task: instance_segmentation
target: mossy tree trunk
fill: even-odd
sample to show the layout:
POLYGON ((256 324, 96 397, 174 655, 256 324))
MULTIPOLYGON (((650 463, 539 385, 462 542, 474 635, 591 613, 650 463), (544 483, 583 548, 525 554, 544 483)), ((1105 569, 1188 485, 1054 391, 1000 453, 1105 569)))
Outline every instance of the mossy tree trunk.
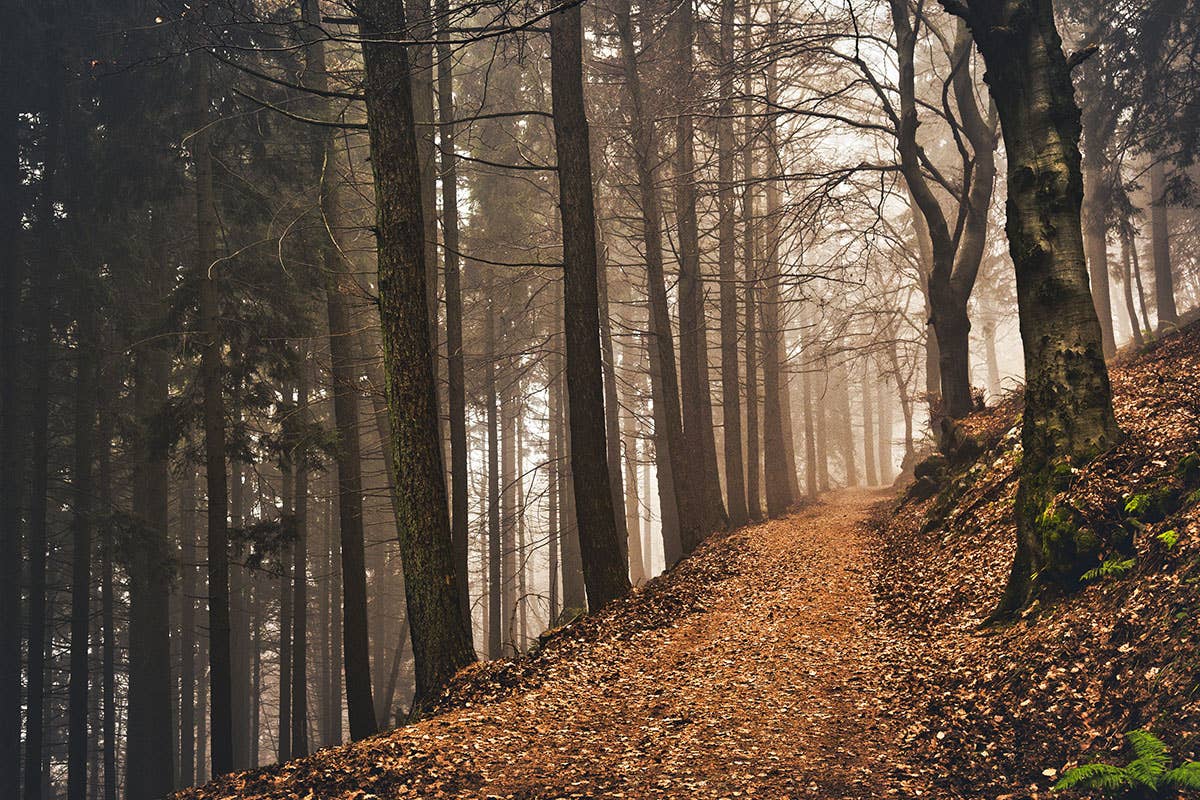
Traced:
POLYGON ((1113 412, 1100 326, 1090 292, 1081 227, 1082 178, 1079 146, 1080 112, 1074 98, 1069 65, 1054 23, 1052 0, 973 0, 969 5, 943 0, 943 6, 968 22, 987 65, 986 79, 999 112, 1008 158, 1007 232, 1016 273, 1020 325, 1024 348, 1026 381, 1021 463, 1016 508, 1018 542, 1010 578, 996 615, 1005 616, 1024 606, 1041 587, 1070 588, 1084 570, 1095 563, 1100 543, 1092 532, 1077 527, 1064 510, 1054 507, 1055 495, 1068 485, 1072 471, 1115 443, 1121 436, 1113 412))
POLYGON ((408 35, 402 0, 372 0, 360 4, 371 159, 376 189, 380 313, 384 344, 387 389, 393 440, 392 451, 401 510, 397 522, 414 656, 417 706, 431 698, 458 669, 474 660, 471 636, 461 614, 441 452, 426 289, 427 275, 421 175, 416 138, 408 59, 404 46, 394 42, 408 35))

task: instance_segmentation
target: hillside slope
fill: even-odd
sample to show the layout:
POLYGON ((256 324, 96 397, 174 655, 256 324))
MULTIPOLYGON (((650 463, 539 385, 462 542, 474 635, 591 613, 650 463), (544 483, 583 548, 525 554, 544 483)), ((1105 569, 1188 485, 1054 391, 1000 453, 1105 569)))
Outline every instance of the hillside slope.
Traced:
POLYGON ((411 726, 283 765, 231 776, 179 795, 180 800, 275 798, 360 800, 420 797, 537 798, 661 797, 684 798, 1046 798, 1054 778, 1080 758, 1117 758, 1123 731, 1146 726, 1171 743, 1175 757, 1192 757, 1200 747, 1200 654, 1197 648, 1200 568, 1200 464, 1188 459, 1200 444, 1200 327, 1192 326, 1112 370, 1118 417, 1129 438, 1081 473, 1063 502, 1081 522, 1110 533, 1131 532, 1124 573, 1093 582, 1072 598, 1036 605, 1014 625, 980 629, 1001 590, 1012 551, 1018 404, 1015 399, 966 421, 983 454, 958 471, 942 473, 937 494, 922 501, 881 492, 840 492, 783 519, 710 538, 691 558, 630 596, 547 636, 537 652, 519 660, 482 663, 462 672, 440 701, 438 714, 411 726))
POLYGON ((1043 798, 1056 777, 1079 760, 1127 763, 1122 734, 1143 727, 1167 740, 1176 759, 1194 759, 1200 750, 1200 637, 1197 627, 1200 591, 1200 324, 1194 324, 1135 356, 1122 358, 1111 371, 1116 414, 1127 439, 1081 471, 1059 503, 1080 523, 1116 539, 1131 538, 1122 551, 1111 553, 1110 576, 1090 581, 1081 592, 1063 601, 1036 604, 1013 626, 979 630, 1000 595, 1013 552, 1015 532, 1011 516, 1019 435, 1019 402, 1015 399, 969 420, 967 426, 985 450, 975 463, 946 479, 940 494, 923 502, 903 501, 882 510, 876 522, 877 591, 890 640, 903 644, 893 658, 905 662, 906 728, 899 776, 918 786, 936 786, 937 797, 1043 798))

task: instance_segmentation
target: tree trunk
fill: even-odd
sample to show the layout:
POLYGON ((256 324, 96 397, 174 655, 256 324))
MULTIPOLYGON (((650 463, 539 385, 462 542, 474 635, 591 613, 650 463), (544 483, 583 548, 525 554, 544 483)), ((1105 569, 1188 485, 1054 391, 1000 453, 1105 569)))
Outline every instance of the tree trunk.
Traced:
MULTIPOLYGON (((199 562, 197 522, 196 518, 197 498, 196 472, 192 464, 185 464, 179 488, 180 539, 181 543, 181 577, 180 600, 181 607, 180 644, 181 661, 180 676, 180 770, 179 783, 184 786, 191 786, 197 781, 195 728, 196 724, 196 649, 197 643, 195 599, 198 593, 197 566, 199 562)), ((102 446, 108 446, 108 442, 103 442, 102 446)))
POLYGON ((698 233, 694 154, 694 122, 690 109, 693 98, 693 60, 694 16, 692 0, 683 0, 675 10, 677 91, 676 148, 674 167, 674 195, 679 254, 678 306, 680 339, 679 358, 684 444, 695 463, 693 476, 699 495, 700 529, 690 531, 699 535, 681 540, 684 552, 691 552, 708 532, 727 527, 728 519, 722 497, 717 467, 708 371, 703 279, 701 273, 698 233))
MULTIPOLYGON (((292 457, 296 465, 293 521, 295 537, 292 544, 292 620, 291 717, 290 747, 292 758, 306 757, 309 751, 308 742, 307 621, 308 613, 307 602, 308 577, 307 573, 309 470, 307 450, 303 448, 292 457)), ((309 423, 308 401, 310 381, 307 346, 302 344, 299 357, 300 363, 297 396, 298 423, 303 427, 309 423)))
POLYGON ((1141 349, 1145 343, 1142 321, 1139 319, 1133 296, 1133 274, 1131 249, 1133 249, 1132 237, 1129 231, 1123 227, 1120 235, 1123 276, 1122 284, 1123 293, 1127 314, 1129 318, 1132 339, 1136 348, 1141 349))
POLYGON ((737 281, 735 258, 734 158, 733 95, 735 61, 734 42, 735 0, 722 0, 720 23, 721 66, 718 108, 718 176, 719 232, 718 253, 720 283, 720 323, 723 441, 728 521, 731 527, 742 527, 749 521, 743 460, 737 322, 738 314, 737 281))
POLYGON ((448 0, 436 0, 439 43, 437 47, 439 133, 441 153, 442 202, 448 367, 448 387, 451 475, 452 535, 461 612, 466 630, 471 631, 468 560, 469 496, 462 302, 457 181, 457 160, 455 149, 453 66, 451 49, 445 29, 449 15, 448 0))
POLYGON ((410 65, 403 46, 385 40, 408 34, 404 11, 398 0, 371 0, 360 5, 371 156, 376 186, 380 308, 398 493, 404 509, 398 528, 414 657, 417 706, 429 701, 459 668, 474 660, 470 631, 462 619, 438 429, 438 412, 430 342, 433 325, 427 304, 423 214, 421 210, 421 180, 411 95, 407 80, 410 65))
POLYGON ((863 359, 863 367, 861 389, 861 405, 863 424, 863 445, 864 467, 867 486, 874 486, 880 484, 876 467, 876 454, 872 400, 873 388, 870 381, 870 357, 863 359))
POLYGON ((582 70, 582 26, 579 6, 551 14, 551 82, 563 236, 564 276, 564 310, 571 463, 581 558, 589 606, 594 610, 629 591, 628 569, 617 528, 607 460, 598 303, 596 229, 582 70))
POLYGON ((997 613, 1004 616, 1024 606, 1038 585, 1069 587, 1094 563, 1101 546, 1097 533, 1077 527, 1067 512, 1054 506, 1055 495, 1066 486, 1072 472, 1121 438, 1113 413, 1100 327, 1089 289, 1081 226, 1082 180, 1079 149, 1080 114, 1074 98, 1070 72, 1055 25, 1052 0, 993 0, 964 7, 951 3, 948 10, 966 16, 987 65, 987 81, 1000 114, 1008 158, 1008 238, 1016 270, 1019 313, 1026 366, 1025 404, 1022 436, 1023 452, 1015 510, 1018 530, 1017 550, 1008 584, 997 613))
POLYGON ((569 435, 570 397, 566 384, 568 380, 564 368, 558 371, 560 410, 558 440, 560 451, 560 487, 561 495, 559 524, 562 585, 562 604, 564 614, 568 619, 587 610, 587 600, 578 530, 578 521, 571 458, 571 440, 569 435))
POLYGON ((74 466, 72 472, 72 542, 70 662, 68 713, 68 800, 85 800, 88 774, 88 718, 90 599, 91 588, 93 468, 93 437, 96 419, 96 317, 88 290, 93 289, 89 276, 85 276, 82 283, 77 316, 76 390, 74 416, 74 466))
POLYGON ((1082 222, 1085 251, 1089 273, 1090 288, 1101 329, 1105 359, 1110 358, 1116 353, 1109 279, 1107 245, 1107 220, 1110 203, 1109 189, 1105 183, 1103 166, 1104 152, 1098 147, 1092 147, 1082 163, 1084 189, 1082 222))
MULTIPOLYGON (((211 766, 214 775, 226 774, 234 769, 230 627, 228 508, 225 454, 225 415, 222 391, 221 336, 219 328, 218 294, 212 266, 216 260, 216 215, 213 200, 212 158, 209 149, 209 101, 210 67, 204 54, 194 55, 198 77, 196 82, 197 134, 193 136, 197 186, 197 268, 201 284, 199 318, 203 339, 201 363, 208 508, 207 571, 209 619, 211 766)), ((141 770, 148 772, 154 769, 148 765, 141 770)))
MULTIPOLYGON (((779 217, 780 192, 777 177, 767 183, 766 195, 767 215, 766 251, 762 301, 760 305, 763 376, 763 441, 766 503, 768 517, 782 516, 795 501, 793 487, 795 468, 790 458, 784 421, 785 378, 783 374, 785 355, 785 344, 780 315, 781 305, 779 250, 782 221, 779 217)), ((770 161, 770 171, 780 173, 776 120, 773 114, 767 121, 767 156, 770 161)), ((774 103, 777 85, 774 62, 768 68, 766 93, 768 103, 774 103)))
MULTIPOLYGON (((560 399, 557 361, 552 354, 548 363, 548 414, 547 426, 548 432, 547 450, 548 470, 548 574, 549 594, 548 627, 554 627, 559 616, 559 555, 558 548, 560 536, 559 520, 560 486, 561 447, 559 441, 560 399)), ((555 320, 560 314, 557 294, 555 300, 555 320)))
POLYGON ((835 389, 838 412, 838 429, 839 448, 842 453, 847 487, 859 486, 859 477, 856 463, 850 400, 849 395, 849 379, 848 370, 844 362, 840 362, 834 370, 835 389))
MULTIPOLYGON (((293 550, 297 545, 294 538, 281 547, 280 558, 278 668, 278 710, 277 761, 281 763, 291 760, 292 665, 293 608, 292 603, 293 583, 291 573, 294 560, 293 550)), ((280 478, 282 486, 282 522, 294 530, 295 514, 295 438, 293 437, 280 463, 280 478)), ((295 410, 290 408, 294 389, 288 384, 285 389, 285 413, 294 414, 295 410)))
MULTIPOLYGON (((759 275, 756 254, 755 184, 754 127, 751 98, 754 94, 753 73, 747 66, 744 71, 744 94, 747 99, 743 102, 744 126, 742 149, 743 181, 742 211, 743 239, 742 254, 745 272, 745 293, 744 308, 746 337, 744 347, 746 367, 746 468, 745 472, 747 513, 748 519, 759 522, 763 517, 760 476, 762 471, 760 444, 758 369, 759 364, 758 317, 757 299, 759 275)), ((752 48, 752 25, 744 24, 743 49, 748 59, 752 48)), ((748 21, 752 14, 751 5, 747 0, 743 15, 748 21)))
POLYGON ((433 47, 431 43, 433 32, 430 0, 405 0, 406 21, 412 38, 422 43, 409 47, 411 91, 420 176, 420 197, 423 227, 426 302, 429 324, 431 363, 436 393, 438 385, 438 321, 437 210, 436 206, 438 165, 435 157, 433 47))
MULTIPOLYGON (((516 431, 520 400, 520 389, 515 368, 515 359, 507 358, 505 362, 507 368, 502 371, 503 388, 501 392, 500 412, 501 512, 501 616, 500 623, 502 656, 514 656, 513 644, 514 640, 513 625, 515 613, 517 583, 516 578, 516 534, 517 496, 516 431)), ((509 324, 504 324, 504 329, 509 331, 509 324)))
POLYGON ((1150 169, 1151 232, 1152 240, 1153 271, 1155 279, 1155 301, 1158 319, 1158 332, 1160 336, 1167 330, 1178 324, 1179 318, 1175 298, 1173 271, 1170 250, 1170 236, 1167 201, 1165 197, 1165 167, 1162 159, 1156 159, 1150 169))
POLYGON ((605 407, 606 454, 617 535, 621 546, 622 557, 629 562, 629 533, 624 514, 625 492, 621 460, 620 404, 617 392, 616 367, 610 310, 606 248, 602 241, 598 244, 597 259, 598 296, 600 325, 600 334, 605 407))
MULTIPOLYGON (((45 685, 47 653, 47 543, 49 415, 50 371, 52 328, 51 315, 56 279, 60 273, 61 249, 54 218, 61 132, 62 90, 58 50, 53 39, 55 26, 53 10, 48 10, 46 19, 45 64, 48 96, 41 113, 44 117, 42 156, 43 165, 36 208, 34 269, 32 278, 33 326, 30 368, 33 374, 28 388, 34 400, 31 404, 30 499, 28 545, 29 571, 27 639, 24 800, 41 800, 43 785, 45 685)), ((3 376, 5 382, 16 380, 15 374, 3 376)))
POLYGON ((485 363, 485 396, 488 451, 487 495, 488 509, 488 658, 495 659, 503 657, 503 594, 502 557, 503 551, 501 517, 502 500, 501 495, 499 420, 496 378, 496 355, 495 290, 494 273, 489 265, 485 282, 485 338, 486 342, 485 363))
POLYGON ((0 570, 0 797, 20 797, 21 757, 21 584, 22 570, 20 501, 24 491, 24 465, 21 381, 15 380, 23 365, 21 328, 19 322, 25 272, 24 261, 17 245, 21 219, 18 129, 23 123, 18 120, 16 81, 21 71, 21 60, 12 46, 0 47, 0 73, 9 78, 0 90, 0 198, 0 356, 0 442, 0 570))
POLYGON ((642 236, 646 259, 651 343, 650 365, 654 389, 656 455, 660 502, 662 508, 664 551, 667 567, 673 566, 684 553, 684 542, 697 542, 702 535, 697 482, 691 479, 691 460, 687 459, 679 397, 679 384, 663 265, 662 216, 657 187, 656 166, 659 161, 653 120, 646 110, 636 56, 628 0, 618 0, 615 11, 626 90, 628 96, 642 219, 642 236))

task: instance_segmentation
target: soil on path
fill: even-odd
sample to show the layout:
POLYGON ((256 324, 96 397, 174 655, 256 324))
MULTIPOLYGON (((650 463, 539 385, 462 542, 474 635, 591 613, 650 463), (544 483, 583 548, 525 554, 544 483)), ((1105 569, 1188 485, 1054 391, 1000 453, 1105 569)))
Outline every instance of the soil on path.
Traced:
POLYGON ((895 730, 884 713, 885 645, 879 638, 865 523, 881 492, 847 492, 835 494, 786 518, 743 529, 709 543, 683 566, 684 578, 668 578, 663 593, 681 592, 688 563, 719 559, 726 569, 690 598, 686 611, 658 625, 620 628, 621 615, 633 616, 634 608, 608 614, 615 633, 542 657, 534 678, 491 700, 473 702, 408 727, 283 765, 230 777, 182 797, 340 798, 475 797, 481 798, 656 797, 689 798, 873 798, 886 796, 895 730))

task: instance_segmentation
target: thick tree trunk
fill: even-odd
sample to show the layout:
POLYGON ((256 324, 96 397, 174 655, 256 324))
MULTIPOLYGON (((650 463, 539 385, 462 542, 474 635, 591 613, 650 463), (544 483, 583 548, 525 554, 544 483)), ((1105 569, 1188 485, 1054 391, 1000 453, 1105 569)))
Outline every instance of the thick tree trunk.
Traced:
POLYGON ((1107 241, 1107 220, 1110 203, 1110 194, 1104 179, 1103 151, 1093 147, 1082 161, 1084 188, 1082 224, 1085 251, 1089 273, 1090 287, 1101 330, 1105 358, 1110 358, 1116 353, 1108 264, 1107 241))
POLYGON ((578 6, 551 14, 551 81, 563 235, 564 277, 564 308, 571 464, 582 565, 589 606, 594 610, 629 591, 628 566, 624 558, 621 538, 618 534, 607 459, 598 305, 596 229, 590 161, 589 138, 583 91, 581 14, 578 6))
POLYGON ((690 108, 693 98, 693 62, 694 14, 692 0, 683 0, 675 9, 677 108, 674 171, 674 196, 679 254, 678 306, 680 339, 679 360, 684 444, 695 465, 692 478, 697 485, 701 526, 696 537, 682 539, 684 553, 691 552, 708 532, 727 527, 728 519, 722 497, 717 465, 708 372, 706 322, 698 237, 696 180, 694 157, 694 122, 690 108))
POLYGON ((420 197, 423 226, 426 301, 430 333, 430 348, 435 390, 438 386, 439 361, 438 356, 439 337, 437 333, 439 317, 438 307, 437 210, 436 204, 438 163, 435 157, 433 47, 430 43, 433 37, 431 6, 430 0, 405 0, 406 19, 412 38, 421 42, 409 48, 411 90, 420 173, 420 197))
POLYGON ((1080 114, 1074 98, 1070 72, 1055 25, 1052 0, 995 0, 971 3, 970 10, 951 2, 949 10, 965 15, 987 64, 987 81, 999 111, 1008 157, 1008 235, 1017 278, 1018 305, 1026 367, 1025 405, 1022 436, 1023 452, 1015 510, 1018 530, 1017 550, 1009 582, 997 613, 1006 615, 1025 605, 1037 585, 1072 586, 1084 570, 1094 565, 1100 546, 1099 534, 1082 527, 1054 503, 1055 496, 1069 482, 1072 471, 1121 438, 1113 413, 1100 327, 1089 289, 1081 226, 1082 180, 1079 149, 1080 114))
POLYGON ((371 156, 375 177, 378 217, 380 308, 398 493, 404 508, 398 526, 414 655, 416 690, 414 701, 418 706, 431 699, 458 669, 474 660, 470 632, 462 618, 442 463, 430 332, 433 327, 427 303, 423 213, 421 209, 421 179, 405 47, 388 40, 409 32, 400 0, 371 0, 360 5, 371 156))
POLYGON ((1179 317, 1176 305, 1170 246, 1170 235, 1167 204, 1165 196, 1165 167, 1162 159, 1156 159, 1150 170, 1150 187, 1152 252, 1153 272, 1155 280, 1155 303, 1157 311, 1159 336, 1178 323, 1179 317))
POLYGON ((718 241, 722 402, 723 440, 727 508, 730 527, 740 527, 749 521, 743 458, 742 416, 740 399, 737 278, 735 263, 736 237, 734 175, 735 148, 733 114, 733 96, 735 61, 734 44, 735 0, 722 0, 720 23, 721 65, 718 110, 718 185, 719 224, 718 241))
POLYGON ((659 159, 653 120, 647 111, 636 56, 628 0, 617 0, 615 13, 631 121, 635 165, 637 173, 642 223, 642 237, 647 269, 647 294, 649 302, 650 362, 654 398, 656 455, 659 496, 662 509, 664 551, 667 567, 673 566, 684 553, 684 543, 698 541, 702 535, 697 482, 691 478, 692 459, 687 458, 679 398, 679 384, 663 265, 662 214, 658 193, 656 174, 659 159))

